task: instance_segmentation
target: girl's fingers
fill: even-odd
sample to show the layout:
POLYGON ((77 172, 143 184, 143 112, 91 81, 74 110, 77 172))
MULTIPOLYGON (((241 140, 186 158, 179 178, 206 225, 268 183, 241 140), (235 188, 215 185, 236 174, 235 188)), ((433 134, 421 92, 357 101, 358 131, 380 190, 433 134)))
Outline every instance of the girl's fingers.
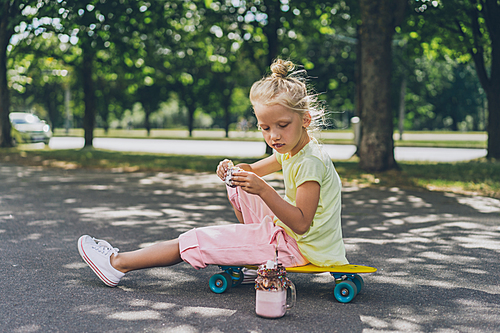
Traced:
POLYGON ((249 174, 244 171, 242 172, 240 172, 233 174, 232 180, 233 184, 237 186, 241 186, 243 188, 249 188, 247 187, 251 186, 251 180, 252 180, 249 174))
POLYGON ((221 180, 224 180, 227 172, 227 165, 229 160, 224 160, 220 162, 217 168, 216 173, 221 180))
POLYGON ((241 183, 245 182, 247 178, 246 177, 242 172, 232 173, 232 177, 231 179, 234 184, 234 182, 238 183, 234 185, 241 185, 241 183))
POLYGON ((217 168, 217 173, 219 176, 220 177, 225 177, 225 175, 227 172, 228 166, 231 161, 229 159, 225 159, 221 161, 220 161, 217 168))
POLYGON ((231 179, 233 185, 238 186, 243 186, 245 183, 245 178, 240 176, 235 176, 233 175, 231 179))

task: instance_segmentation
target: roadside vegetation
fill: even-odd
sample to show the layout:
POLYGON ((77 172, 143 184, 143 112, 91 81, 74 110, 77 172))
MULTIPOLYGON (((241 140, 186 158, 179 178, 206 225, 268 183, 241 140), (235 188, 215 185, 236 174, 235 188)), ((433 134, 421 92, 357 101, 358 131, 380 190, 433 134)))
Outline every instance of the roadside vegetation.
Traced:
MULTIPOLYGON (((383 172, 368 173, 358 168, 358 160, 354 157, 346 161, 333 161, 345 185, 395 187, 459 193, 469 195, 481 195, 500 199, 500 161, 489 161, 485 159, 479 159, 467 162, 447 163, 402 162, 398 163, 400 169, 383 172)), ((95 169, 110 169, 119 172, 167 172, 171 171, 184 172, 214 172, 220 160, 225 157, 176 155, 140 153, 114 152, 96 149, 64 150, 39 149, 35 150, 20 147, 1 150, 0 162, 41 167, 49 167, 65 169, 76 169, 80 168, 95 169)), ((246 162, 251 163, 257 159, 233 158, 234 163, 246 162)))

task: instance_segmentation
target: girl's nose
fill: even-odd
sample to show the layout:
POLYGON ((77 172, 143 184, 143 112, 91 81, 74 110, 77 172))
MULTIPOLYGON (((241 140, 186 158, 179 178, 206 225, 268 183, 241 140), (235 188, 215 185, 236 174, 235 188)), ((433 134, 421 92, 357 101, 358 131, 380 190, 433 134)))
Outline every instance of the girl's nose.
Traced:
POLYGON ((277 131, 272 131, 271 134, 271 139, 276 140, 280 138, 280 133, 277 131))

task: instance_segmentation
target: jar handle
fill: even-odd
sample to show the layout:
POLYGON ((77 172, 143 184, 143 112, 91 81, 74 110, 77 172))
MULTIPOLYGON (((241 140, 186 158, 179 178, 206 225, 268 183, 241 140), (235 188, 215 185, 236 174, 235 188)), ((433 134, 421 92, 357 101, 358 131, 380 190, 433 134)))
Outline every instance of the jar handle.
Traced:
POLYGON ((291 302, 290 304, 287 304, 287 309, 293 308, 296 302, 296 292, 295 285, 292 283, 294 282, 289 281, 290 284, 287 289, 289 289, 290 290, 291 302))

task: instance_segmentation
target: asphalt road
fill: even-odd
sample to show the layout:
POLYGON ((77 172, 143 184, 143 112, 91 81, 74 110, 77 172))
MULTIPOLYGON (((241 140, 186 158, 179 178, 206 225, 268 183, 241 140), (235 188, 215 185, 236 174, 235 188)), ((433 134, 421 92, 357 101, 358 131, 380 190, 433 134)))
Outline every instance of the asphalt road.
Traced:
MULTIPOLYGON (((265 142, 239 141, 193 140, 136 139, 110 138, 95 138, 93 144, 96 148, 118 151, 144 152, 174 154, 201 155, 245 157, 251 157, 262 156, 265 152, 265 142)), ((396 147, 394 152, 396 161, 421 161, 448 162, 465 161, 486 156, 486 149, 431 148, 407 147, 396 147)), ((340 145, 324 144, 324 150, 335 160, 342 160, 349 159, 355 153, 356 149, 354 145, 340 145)), ((53 149, 75 149, 82 148, 84 144, 84 139, 75 137, 53 137, 48 145, 53 149)))
MULTIPOLYGON (((270 320, 255 316, 255 291, 251 285, 234 288, 223 294, 213 294, 206 284, 211 275, 218 271, 217 266, 198 271, 184 263, 168 268, 158 268, 133 272, 125 276, 117 288, 106 287, 82 261, 76 247, 78 236, 86 234, 105 239, 123 251, 133 250, 160 240, 170 239, 191 228, 236 222, 225 195, 223 184, 212 174, 158 173, 114 173, 110 171, 65 170, 15 166, 2 162, 0 168, 0 332, 411 332, 497 332, 500 325, 500 265, 500 200, 394 188, 373 189, 345 186, 343 190, 343 229, 349 260, 354 263, 378 267, 378 273, 364 277, 365 287, 351 303, 339 304, 332 296, 333 281, 329 275, 289 274, 297 289, 297 304, 282 319, 270 320)), ((269 182, 282 190, 279 178, 268 178, 269 182)))

